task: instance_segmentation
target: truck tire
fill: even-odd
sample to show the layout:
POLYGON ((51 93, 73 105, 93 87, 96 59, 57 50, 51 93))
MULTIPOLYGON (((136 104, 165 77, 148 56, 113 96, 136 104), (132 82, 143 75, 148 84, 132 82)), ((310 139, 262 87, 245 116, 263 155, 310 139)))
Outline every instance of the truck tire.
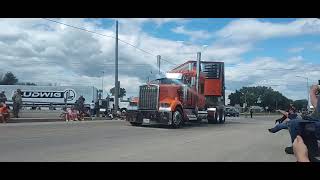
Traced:
POLYGON ((199 123, 203 122, 202 121, 202 118, 201 117, 197 117, 197 118, 196 122, 199 123))
POLYGON ((129 123, 133 126, 141 126, 142 124, 143 123, 135 122, 131 122, 129 123))
POLYGON ((171 127, 177 129, 175 128, 180 128, 180 127, 183 123, 183 116, 180 110, 178 109, 176 110, 175 110, 172 116, 172 122, 171 127))
POLYGON ((134 122, 130 122, 131 125, 134 126, 141 126, 143 122, 143 115, 140 113, 138 113, 135 121, 134 122))
POLYGON ((218 122, 218 116, 217 118, 218 114, 219 113, 215 112, 215 116, 213 117, 207 116, 208 124, 217 124, 218 122))
POLYGON ((225 123, 225 114, 223 109, 222 109, 220 110, 219 111, 219 123, 221 124, 225 123))

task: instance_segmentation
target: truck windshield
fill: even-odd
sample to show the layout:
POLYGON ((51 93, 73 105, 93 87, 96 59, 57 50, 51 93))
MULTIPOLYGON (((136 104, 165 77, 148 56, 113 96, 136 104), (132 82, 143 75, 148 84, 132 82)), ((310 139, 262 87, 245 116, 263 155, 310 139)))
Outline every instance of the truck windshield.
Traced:
POLYGON ((163 79, 159 79, 157 80, 159 84, 174 84, 178 85, 182 83, 181 79, 176 79, 162 78, 163 79))

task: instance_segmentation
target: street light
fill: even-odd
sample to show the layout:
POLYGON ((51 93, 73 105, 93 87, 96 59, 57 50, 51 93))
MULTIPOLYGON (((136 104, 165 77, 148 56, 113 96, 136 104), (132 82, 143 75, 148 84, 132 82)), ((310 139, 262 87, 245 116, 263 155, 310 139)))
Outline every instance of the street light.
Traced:
POLYGON ((295 77, 299 77, 305 79, 306 79, 307 85, 307 100, 308 98, 307 110, 309 110, 309 78, 304 76, 298 76, 298 75, 295 77))
POLYGON ((102 78, 102 87, 101 91, 102 89, 101 99, 103 99, 103 91, 104 87, 103 89, 104 85, 103 79, 104 77, 104 71, 102 71, 102 75, 103 73, 102 78))

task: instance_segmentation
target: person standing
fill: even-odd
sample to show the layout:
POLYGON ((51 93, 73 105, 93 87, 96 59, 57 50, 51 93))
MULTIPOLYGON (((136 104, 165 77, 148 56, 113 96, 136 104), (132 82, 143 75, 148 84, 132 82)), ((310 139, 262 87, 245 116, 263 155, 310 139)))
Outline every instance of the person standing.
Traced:
POLYGON ((94 113, 95 109, 95 104, 93 100, 90 104, 90 115, 92 118, 95 114, 95 111, 94 113))
POLYGON ((7 100, 5 93, 5 91, 2 91, 0 94, 0 104, 1 102, 5 104, 5 103, 7 100))
POLYGON ((20 89, 17 89, 12 98, 13 104, 13 113, 15 118, 18 118, 19 110, 21 109, 22 103, 22 93, 20 89))
POLYGON ((252 119, 253 117, 253 109, 250 109, 250 115, 252 119))

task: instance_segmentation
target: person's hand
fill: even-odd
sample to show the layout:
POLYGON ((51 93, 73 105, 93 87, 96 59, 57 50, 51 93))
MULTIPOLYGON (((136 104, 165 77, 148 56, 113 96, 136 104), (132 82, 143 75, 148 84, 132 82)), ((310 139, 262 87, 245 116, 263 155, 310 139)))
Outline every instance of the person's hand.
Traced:
POLYGON ((294 141, 293 144, 293 148, 294 154, 298 162, 310 162, 309 158, 308 157, 308 150, 301 136, 298 135, 294 141))
POLYGON ((312 94, 316 94, 317 93, 319 88, 318 85, 312 85, 310 91, 312 94))

